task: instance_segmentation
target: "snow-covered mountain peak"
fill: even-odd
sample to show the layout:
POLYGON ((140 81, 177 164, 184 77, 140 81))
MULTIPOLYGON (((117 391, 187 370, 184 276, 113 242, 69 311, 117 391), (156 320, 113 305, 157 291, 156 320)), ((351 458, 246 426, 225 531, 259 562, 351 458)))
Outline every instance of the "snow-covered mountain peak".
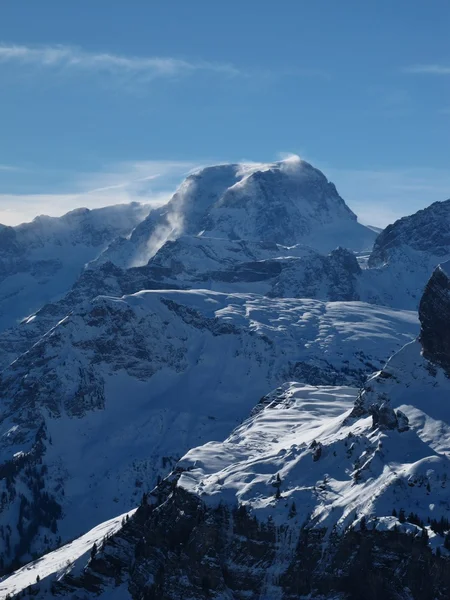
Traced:
POLYGON ((205 235, 257 241, 263 240, 292 245, 299 243, 306 243, 317 249, 330 251, 339 244, 348 246, 352 249, 363 249, 365 243, 369 248, 374 238, 374 234, 357 223, 356 217, 338 194, 336 189, 319 170, 301 159, 289 159, 252 170, 239 181, 225 191, 221 198, 212 206, 205 218, 205 235), (349 236, 344 238, 343 231, 349 236))
POLYGON ((244 240, 254 242, 271 242, 286 245, 306 244, 319 251, 329 252, 339 245, 355 250, 370 249, 376 236, 375 232, 358 223, 356 217, 339 195, 334 185, 316 168, 296 156, 282 161, 264 164, 225 164, 207 167, 190 174, 180 186, 168 204, 152 213, 134 231, 129 240, 124 240, 108 249, 96 264, 109 260, 122 267, 138 266, 146 263, 166 241, 176 239, 182 235, 200 235, 231 240, 244 240))

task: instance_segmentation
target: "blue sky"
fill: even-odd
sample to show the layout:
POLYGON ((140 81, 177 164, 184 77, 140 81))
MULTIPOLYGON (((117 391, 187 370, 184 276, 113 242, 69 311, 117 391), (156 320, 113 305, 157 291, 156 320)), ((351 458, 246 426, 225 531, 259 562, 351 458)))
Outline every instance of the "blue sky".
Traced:
POLYGON ((4 0, 0 7, 0 222, 13 224, 41 213, 60 214, 78 205, 96 206, 133 199, 163 200, 187 171, 199 165, 238 160, 270 161, 294 152, 322 169, 363 221, 380 226, 435 201, 450 198, 450 48, 448 41, 450 6, 447 0, 364 0, 287 0, 277 3, 267 0, 168 0, 164 2, 108 0, 65 2, 58 0, 4 0))

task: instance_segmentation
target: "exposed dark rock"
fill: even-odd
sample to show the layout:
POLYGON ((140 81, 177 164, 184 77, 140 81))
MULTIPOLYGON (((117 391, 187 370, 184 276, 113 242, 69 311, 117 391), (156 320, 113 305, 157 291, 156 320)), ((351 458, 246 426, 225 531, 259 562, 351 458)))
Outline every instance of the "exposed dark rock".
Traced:
POLYGON ((397 427, 399 432, 403 432, 409 430, 409 421, 407 416, 400 410, 396 410, 397 423, 397 427))
POLYGON ((443 368, 450 377, 450 280, 444 267, 438 267, 434 272, 425 289, 419 308, 419 316, 421 324, 420 342, 422 343, 424 357, 432 363, 443 368))
POLYGON ((386 401, 379 406, 375 404, 370 407, 369 411, 372 416, 374 428, 378 427, 382 429, 390 430, 397 429, 398 424, 397 417, 394 410, 392 408, 386 401))
POLYGON ((119 533, 107 541, 80 577, 65 577, 56 584, 56 593, 60 596, 81 599, 87 591, 100 592, 106 587, 115 587, 126 580, 133 600, 177 600, 184 597, 202 600, 218 597, 229 597, 238 600, 255 599, 275 593, 286 600, 297 600, 301 597, 324 598, 337 594, 348 600, 447 600, 450 592, 450 572, 448 559, 434 554, 420 537, 394 531, 379 532, 367 525, 359 531, 348 529, 341 534, 311 528, 306 516, 304 524, 293 518, 286 525, 276 526, 272 521, 258 522, 243 505, 234 508, 221 505, 209 509, 198 499, 171 484, 165 491, 161 488, 160 504, 154 506, 146 504, 141 507, 119 533))

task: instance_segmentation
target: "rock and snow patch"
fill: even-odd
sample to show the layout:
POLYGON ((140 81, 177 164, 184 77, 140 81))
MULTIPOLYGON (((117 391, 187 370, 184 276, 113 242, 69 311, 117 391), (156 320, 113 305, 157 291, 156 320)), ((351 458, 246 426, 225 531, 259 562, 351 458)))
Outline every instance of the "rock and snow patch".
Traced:
POLYGON ((391 517, 393 511, 416 514, 425 524, 448 516, 450 509, 448 494, 450 470, 448 411, 444 408, 439 419, 429 401, 401 406, 409 421, 409 429, 404 431, 375 428, 371 416, 350 417, 358 390, 344 387, 313 387, 291 382, 281 387, 264 399, 258 409, 222 442, 211 442, 189 451, 178 464, 184 470, 178 482, 179 487, 199 496, 206 504, 244 504, 261 522, 271 517, 276 525, 291 524, 297 528, 306 520, 315 527, 342 530, 364 517, 371 527, 379 527, 378 519, 391 517), (440 436, 435 435, 438 428, 440 436))
POLYGON ((56 550, 45 555, 41 558, 26 565, 18 570, 12 575, 0 580, 0 592, 1 598, 5 598, 8 594, 12 596, 18 594, 30 586, 34 591, 49 597, 51 593, 50 589, 52 582, 57 581, 69 574, 76 575, 80 572, 86 563, 95 543, 98 549, 104 540, 118 531, 121 527, 123 520, 131 516, 136 511, 132 510, 98 525, 82 536, 56 550))
MULTIPOLYGON (((250 294, 225 294, 199 290, 143 292, 123 298, 98 297, 65 319, 3 372, 0 387, 3 403, 0 425, 1 456, 7 467, 16 469, 15 498, 4 479, 0 483, 8 498, 8 509, 0 513, 4 525, 17 522, 20 506, 19 489, 33 505, 33 477, 42 478, 45 491, 62 507, 62 518, 54 507, 62 542, 137 504, 144 487, 152 487, 188 449, 214 439, 222 439, 248 414, 257 400, 283 381, 301 378, 312 384, 323 382, 358 385, 367 374, 382 367, 385 358, 417 334, 416 314, 357 303, 330 303, 311 300, 272 299, 250 294), (39 459, 38 473, 29 478, 28 462, 39 459), (14 457, 18 451, 26 456, 19 462, 14 457)), ((41 534, 31 544, 29 552, 41 552, 45 546, 41 534)), ((13 527, 9 546, 14 549, 21 536, 13 527)), ((5 552, 7 541, 0 539, 0 547, 5 552)), ((52 540, 57 535, 46 532, 52 540)))

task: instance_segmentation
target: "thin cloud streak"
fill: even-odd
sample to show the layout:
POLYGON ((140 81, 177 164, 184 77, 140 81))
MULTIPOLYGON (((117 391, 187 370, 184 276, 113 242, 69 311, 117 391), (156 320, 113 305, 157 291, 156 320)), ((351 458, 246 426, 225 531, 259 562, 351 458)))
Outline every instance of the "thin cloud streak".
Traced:
POLYGON ((105 171, 73 174, 65 177, 65 183, 57 189, 50 189, 41 193, 0 193, 0 223, 6 225, 15 225, 32 220, 36 215, 60 216, 71 210, 81 207, 94 208, 137 201, 157 207, 167 203, 178 185, 190 171, 199 166, 198 163, 186 161, 150 161, 125 162, 112 165, 105 171))
POLYGON ((436 64, 426 64, 422 65, 413 65, 405 68, 404 71, 405 73, 414 74, 433 75, 440 76, 450 76, 450 66, 446 65, 436 64))
POLYGON ((79 48, 64 45, 36 47, 21 45, 12 45, 0 44, 0 63, 18 63, 48 68, 76 69, 85 71, 102 72, 113 74, 130 74, 139 75, 148 79, 160 77, 175 77, 200 71, 208 71, 230 76, 235 76, 241 74, 241 70, 230 64, 214 63, 206 61, 190 61, 169 57, 152 57, 126 56, 108 53, 90 53, 79 48))
POLYGON ((19 168, 11 165, 1 164, 0 165, 0 171, 11 172, 15 172, 20 170, 19 168))

